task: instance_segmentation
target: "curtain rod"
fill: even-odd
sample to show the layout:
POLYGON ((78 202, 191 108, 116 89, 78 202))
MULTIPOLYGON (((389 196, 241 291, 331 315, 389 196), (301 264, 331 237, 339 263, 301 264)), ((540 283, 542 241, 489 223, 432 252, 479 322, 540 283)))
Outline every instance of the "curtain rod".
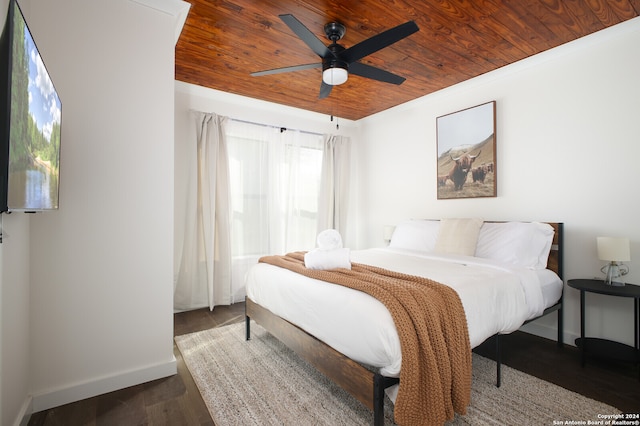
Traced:
MULTIPOLYGON (((325 134, 297 129, 289 129, 285 127, 271 125, 244 120, 228 117, 230 121, 231 120, 236 122, 255 125, 260 126, 273 128, 278 129, 282 132, 289 130, 295 131, 299 131, 301 133, 308 134, 316 136, 325 136, 325 134)), ((194 109, 190 109, 190 111, 195 112, 202 112, 194 109)), ((334 116, 331 116, 331 121, 333 121, 334 116)))
POLYGON ((236 122, 255 125, 272 128, 279 129, 281 133, 288 130, 297 131, 301 133, 313 135, 318 136, 324 136, 323 134, 314 132, 297 129, 289 129, 285 127, 270 125, 243 120, 232 118, 228 118, 231 120, 236 122))

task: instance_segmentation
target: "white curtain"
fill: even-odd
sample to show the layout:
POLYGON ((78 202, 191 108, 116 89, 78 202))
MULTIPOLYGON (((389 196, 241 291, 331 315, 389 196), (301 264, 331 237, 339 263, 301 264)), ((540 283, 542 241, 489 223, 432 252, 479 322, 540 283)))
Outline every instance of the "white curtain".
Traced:
POLYGON ((315 247, 317 234, 318 193, 320 192, 323 151, 319 149, 322 139, 320 135, 310 134, 294 130, 288 130, 281 133, 282 143, 279 145, 285 149, 280 154, 287 164, 287 173, 280 173, 279 177, 281 190, 279 196, 280 209, 281 213, 282 239, 279 252, 289 252, 297 250, 308 250, 315 247))
POLYGON ((344 238, 347 234, 347 219, 350 181, 351 149, 350 139, 344 136, 334 135, 324 135, 324 148, 321 183, 318 210, 318 232, 328 229, 336 229, 344 238))
POLYGON ((177 279, 174 290, 174 310, 196 309, 208 306, 212 311, 215 305, 227 305, 232 303, 231 286, 230 200, 228 159, 224 126, 228 119, 210 113, 192 112, 196 128, 197 155, 193 162, 197 166, 191 171, 189 190, 184 227, 184 241, 177 279))
POLYGON ((323 152, 322 147, 323 139, 321 135, 230 120, 227 129, 231 181, 233 276, 233 292, 235 300, 241 300, 245 293, 243 277, 246 271, 262 256, 272 254, 282 254, 292 251, 313 249, 316 241, 318 198, 323 152))

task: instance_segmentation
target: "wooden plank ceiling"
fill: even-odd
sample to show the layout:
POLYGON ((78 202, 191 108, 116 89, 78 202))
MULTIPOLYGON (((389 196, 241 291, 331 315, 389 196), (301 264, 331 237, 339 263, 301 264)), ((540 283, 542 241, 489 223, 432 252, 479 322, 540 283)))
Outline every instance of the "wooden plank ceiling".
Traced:
POLYGON ((177 80, 223 91, 353 120, 359 119, 463 81, 635 17, 640 13, 640 0, 312 0, 188 0, 192 6, 176 48, 175 75, 177 80), (351 75, 345 84, 335 87, 328 98, 318 99, 322 69, 311 69, 281 74, 253 77, 252 72, 322 61, 280 18, 279 14, 292 14, 328 46, 323 28, 326 23, 337 21, 345 25, 347 34, 338 42, 348 48, 368 38, 407 21, 414 20, 420 31, 359 61, 406 77, 406 81, 398 86, 351 75))

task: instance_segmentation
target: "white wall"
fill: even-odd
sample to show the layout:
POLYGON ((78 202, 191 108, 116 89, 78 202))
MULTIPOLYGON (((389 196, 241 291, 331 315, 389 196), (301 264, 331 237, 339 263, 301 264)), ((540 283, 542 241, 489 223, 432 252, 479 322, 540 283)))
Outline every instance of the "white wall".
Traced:
POLYGON ((7 425, 12 424, 18 413, 28 412, 29 402, 26 397, 29 393, 29 334, 30 316, 29 283, 29 221, 26 215, 13 214, 9 215, 3 214, 1 219, 3 228, 3 240, 0 246, 0 401, 0 424, 7 425))
MULTIPOLYGON (((632 260, 628 281, 640 285, 640 267, 634 260, 640 258, 640 196, 635 186, 638 181, 637 159, 640 155, 640 87, 637 83, 640 67, 637 47, 640 43, 640 18, 627 22, 423 98, 362 120, 362 139, 365 144, 361 183, 368 202, 362 209, 370 212, 368 225, 369 245, 381 245, 382 226, 410 218, 427 218, 479 216, 489 220, 530 220, 565 222, 565 279, 601 276, 599 269, 603 264, 596 257, 596 235, 627 236, 631 239, 632 260), (497 100, 497 198, 436 200, 436 117, 492 100, 497 100)), ((588 295, 587 332, 633 344, 633 304, 631 300, 588 295)), ((565 286, 565 330, 570 343, 579 332, 579 292, 565 286)), ((536 332, 552 337, 555 319, 538 320, 536 332)))
POLYGON ((36 411, 176 373, 173 351, 172 281, 173 273, 173 134, 175 17, 133 1, 21 0, 35 39, 60 94, 63 105, 60 210, 36 214, 26 219, 15 213, 4 221, 5 241, 1 251, 2 377, 2 425, 19 422, 25 411, 18 408, 31 402, 36 411), (15 362, 18 355, 28 362, 28 375, 22 362, 15 362), (19 333, 29 339, 27 344, 15 335, 19 333))

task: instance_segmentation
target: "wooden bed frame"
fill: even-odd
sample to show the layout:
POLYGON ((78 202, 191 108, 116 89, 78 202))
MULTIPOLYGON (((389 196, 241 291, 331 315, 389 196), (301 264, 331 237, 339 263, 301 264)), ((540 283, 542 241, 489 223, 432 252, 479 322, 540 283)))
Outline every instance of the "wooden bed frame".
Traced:
MULTIPOLYGON (((387 377, 371 370, 347 357, 298 327, 274 314, 247 297, 246 302, 246 339, 250 340, 250 321, 253 320, 335 383, 348 392, 374 412, 374 425, 379 426, 384 425, 384 389, 399 382, 399 378, 387 377)), ((547 267, 563 279, 563 223, 548 223, 554 228, 555 232, 547 267)), ((541 317, 555 311, 558 311, 558 345, 563 346, 563 334, 562 309, 563 295, 558 302, 545 310, 541 317)), ((501 354, 500 333, 496 337, 497 387, 501 385, 501 354)))

